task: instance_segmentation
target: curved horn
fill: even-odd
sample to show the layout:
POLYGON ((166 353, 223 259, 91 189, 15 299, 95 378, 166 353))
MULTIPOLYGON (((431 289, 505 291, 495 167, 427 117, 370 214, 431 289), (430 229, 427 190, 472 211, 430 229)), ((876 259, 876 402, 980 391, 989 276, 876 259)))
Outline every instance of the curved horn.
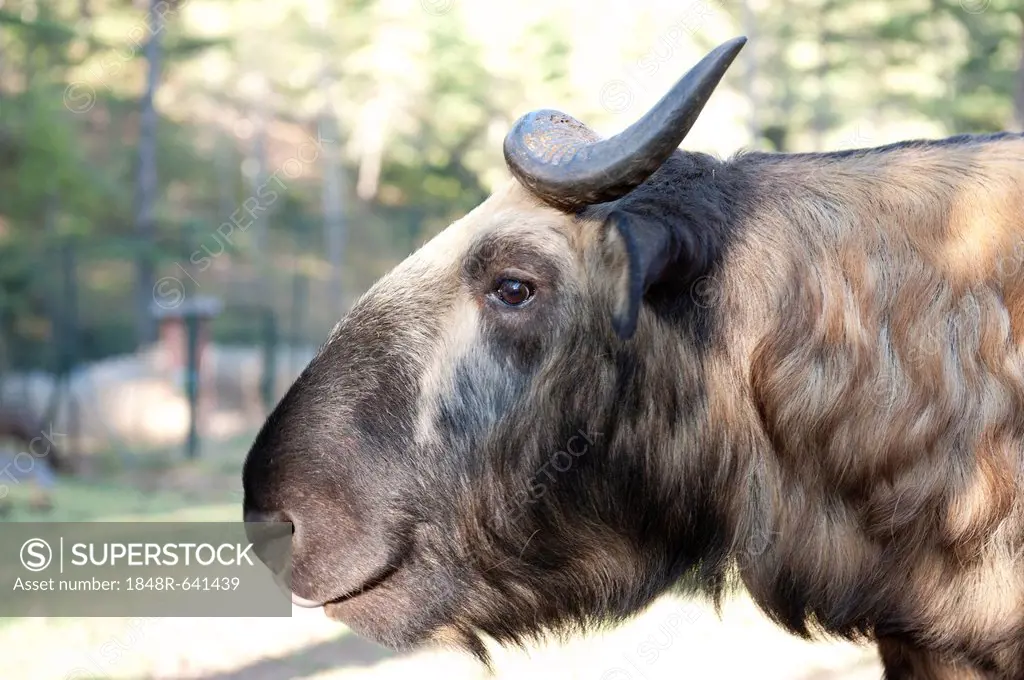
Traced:
POLYGON ((746 42, 746 37, 737 37, 719 46, 700 61, 644 116, 624 131, 606 140, 601 140, 582 123, 559 111, 541 110, 526 114, 515 123, 504 140, 505 161, 513 175, 533 193, 550 205, 570 212, 587 205, 609 201, 625 195, 655 172, 678 147, 726 71, 746 42))

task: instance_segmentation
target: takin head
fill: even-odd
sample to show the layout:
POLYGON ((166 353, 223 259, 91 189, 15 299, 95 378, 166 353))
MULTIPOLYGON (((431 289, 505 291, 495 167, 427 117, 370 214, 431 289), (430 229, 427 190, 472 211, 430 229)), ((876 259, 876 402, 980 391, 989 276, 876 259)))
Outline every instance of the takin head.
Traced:
POLYGON ((397 649, 428 640, 454 641, 482 655, 481 633, 505 642, 632 615, 696 567, 705 584, 719 581, 732 530, 711 495, 729 473, 706 463, 685 428, 708 407, 699 366, 714 324, 706 305, 689 294, 695 281, 715 266, 740 180, 730 178, 726 165, 708 156, 678 152, 679 144, 744 42, 738 37, 708 54, 643 119, 606 141, 566 114, 544 110, 521 117, 505 140, 505 158, 515 179, 462 219, 447 228, 374 285, 349 312, 269 416, 243 467, 246 521, 290 521, 294 526, 291 583, 296 602, 319 607, 365 636, 397 649), (668 439, 675 441, 676 455, 661 453, 668 439))

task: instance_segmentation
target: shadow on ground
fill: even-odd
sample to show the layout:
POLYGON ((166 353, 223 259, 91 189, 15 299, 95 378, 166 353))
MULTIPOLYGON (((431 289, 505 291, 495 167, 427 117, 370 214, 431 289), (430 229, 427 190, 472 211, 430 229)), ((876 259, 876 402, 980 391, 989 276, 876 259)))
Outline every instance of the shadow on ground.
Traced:
POLYGON ((234 670, 190 677, 190 680, 279 680, 283 678, 305 678, 333 669, 370 667, 386 659, 396 658, 394 653, 373 643, 354 636, 347 635, 296 650, 288 654, 277 657, 264 658, 234 670))

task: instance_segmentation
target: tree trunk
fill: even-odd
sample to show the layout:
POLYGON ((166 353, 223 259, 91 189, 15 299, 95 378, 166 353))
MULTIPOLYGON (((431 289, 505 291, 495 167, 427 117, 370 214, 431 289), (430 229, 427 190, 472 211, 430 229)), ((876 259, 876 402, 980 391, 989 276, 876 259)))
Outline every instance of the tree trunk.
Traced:
POLYGON ((158 116, 153 98, 159 85, 161 60, 161 38, 164 18, 160 11, 167 4, 161 0, 150 0, 147 16, 150 35, 145 47, 144 52, 148 67, 145 89, 140 102, 140 114, 135 209, 135 228, 137 240, 136 273, 136 328, 137 344, 141 347, 154 341, 156 336, 156 324, 151 312, 155 273, 154 251, 155 217, 154 213, 158 190, 157 163, 157 134, 158 116))
MULTIPOLYGON (((260 188, 264 186, 268 180, 268 102, 271 95, 270 86, 264 73, 257 70, 250 73, 250 80, 253 84, 250 94, 251 102, 248 114, 253 126, 251 143, 247 150, 247 157, 255 170, 250 179, 250 195, 257 196, 260 188)), ((260 274, 260 298, 266 300, 265 277, 261 275, 267 271, 270 248, 270 210, 254 215, 252 219, 254 261, 260 274)), ((271 210, 273 206, 260 206, 271 210)))
MULTIPOLYGON (((235 210, 236 198, 236 177, 235 173, 238 167, 235 148, 230 138, 225 135, 219 135, 216 154, 216 165, 218 181, 218 223, 230 220, 231 213, 235 210)), ((230 129, 230 123, 224 126, 230 129)))
MULTIPOLYGON (((343 296, 342 273, 346 235, 346 227, 344 215, 343 174, 339 146, 338 118, 333 109, 330 97, 330 92, 333 81, 330 64, 325 55, 320 74, 319 84, 323 99, 321 111, 317 121, 317 136, 325 141, 322 146, 322 206, 324 237, 330 269, 329 296, 337 314, 345 312, 343 296)), ((315 16, 312 22, 327 37, 329 30, 329 9, 315 16)))
POLYGON ((756 86, 757 78, 757 67, 755 46, 758 41, 755 35, 756 27, 756 18, 751 5, 751 0, 742 0, 742 17, 743 31, 749 40, 744 49, 744 89, 749 103, 750 111, 748 119, 748 127, 751 140, 751 148, 757 148, 760 137, 760 129, 758 121, 759 103, 756 86))
POLYGON ((387 99, 385 94, 379 93, 365 105, 359 126, 359 162, 356 186, 356 194, 362 201, 371 201, 377 193, 382 165, 388 119, 393 103, 387 99))
POLYGON ((827 26, 832 3, 826 1, 819 6, 817 20, 818 34, 818 62, 815 68, 815 78, 818 89, 813 105, 811 124, 814 150, 819 151, 823 150, 825 145, 825 139, 829 126, 830 103, 828 93, 827 79, 830 71, 830 45, 831 35, 827 26))
POLYGON ((328 109, 321 118, 318 133, 326 141, 324 145, 322 203, 328 259, 331 267, 330 278, 330 297, 338 313, 344 312, 342 272, 346 231, 343 204, 341 159, 338 157, 336 120, 328 109))
POLYGON ((1019 15, 1022 31, 1020 51, 1020 58, 1017 73, 1017 82, 1014 101, 1016 123, 1018 128, 1024 130, 1024 8, 1019 15))

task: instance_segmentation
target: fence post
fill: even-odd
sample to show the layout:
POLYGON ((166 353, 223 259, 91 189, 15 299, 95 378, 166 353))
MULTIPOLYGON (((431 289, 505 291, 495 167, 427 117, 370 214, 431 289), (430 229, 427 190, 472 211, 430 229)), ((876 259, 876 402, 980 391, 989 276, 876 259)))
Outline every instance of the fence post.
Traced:
MULTIPOLYGON (((76 374, 81 359, 79 355, 79 336, 80 324, 78 300, 78 273, 77 240, 68 239, 64 242, 62 268, 64 272, 64 292, 65 310, 64 347, 62 353, 64 361, 62 368, 69 383, 71 376, 76 374)), ((67 396, 68 416, 67 426, 68 432, 68 446, 65 455, 78 456, 78 445, 80 441, 80 427, 78 407, 78 397, 68 384, 67 396)))
POLYGON ((184 318, 186 330, 186 345, 187 349, 185 373, 185 386, 189 409, 189 422, 186 455, 188 459, 195 459, 198 455, 199 443, 198 424, 199 352, 199 315, 195 313, 185 313, 184 318))
POLYGON ((198 458, 200 442, 200 379, 202 358, 207 346, 209 321, 220 312, 221 302, 218 298, 197 296, 171 309, 162 308, 154 302, 150 311, 159 319, 160 341, 170 353, 174 367, 181 371, 183 385, 188 403, 189 419, 186 446, 186 455, 189 459, 198 458), (180 343, 184 340, 184 357, 182 357, 180 343))

